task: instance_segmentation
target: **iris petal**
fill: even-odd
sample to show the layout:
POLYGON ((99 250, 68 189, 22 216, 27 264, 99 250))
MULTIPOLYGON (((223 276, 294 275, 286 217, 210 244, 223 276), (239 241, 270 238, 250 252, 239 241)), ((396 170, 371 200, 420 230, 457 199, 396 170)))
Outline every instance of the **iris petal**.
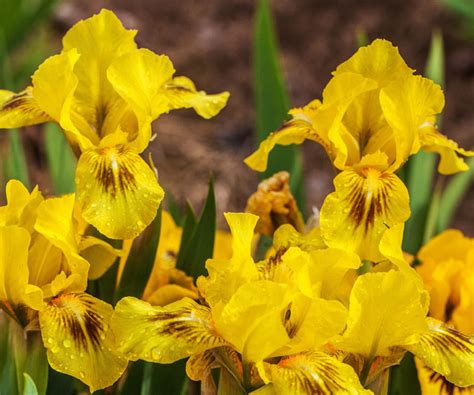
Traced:
POLYGON ((410 214, 408 191, 400 179, 394 174, 382 172, 376 169, 367 168, 360 171, 350 169, 342 172, 334 179, 335 191, 326 197, 321 210, 321 233, 328 246, 343 249, 357 253, 361 258, 376 261, 383 259, 379 251, 379 243, 386 229, 407 220, 410 214))
POLYGON ((32 286, 29 292, 31 294, 28 298, 26 292, 28 281, 29 272, 27 263, 30 240, 30 235, 26 230, 17 226, 0 226, 0 302, 7 302, 14 308, 18 305, 24 303, 35 309, 40 309, 42 305, 42 293, 40 289, 32 286))
POLYGON ((115 311, 112 321, 113 330, 117 337, 118 349, 127 359, 132 360, 143 359, 150 362, 169 363, 226 344, 225 340, 216 333, 211 322, 211 314, 209 308, 199 305, 188 297, 163 307, 155 307, 146 302, 127 296, 118 302, 115 311))
POLYGON ((348 365, 341 362, 336 359, 321 352, 310 352, 281 360, 278 364, 263 363, 259 368, 260 374, 264 377, 264 381, 272 383, 274 394, 279 395, 290 394, 309 395, 313 394, 332 395, 362 394, 367 395, 373 393, 363 388, 354 370, 348 365))
MULTIPOLYGON (((125 239, 135 237, 145 229, 155 217, 164 193, 158 182, 155 174, 139 155, 128 147, 124 141, 117 140, 108 145, 86 151, 80 157, 76 172, 77 198, 81 205, 81 211, 84 218, 106 236, 115 239, 125 239)), ((115 135, 109 135, 108 138, 115 138, 115 135)))
POLYGON ((183 108, 193 108, 197 114, 206 119, 211 118, 219 113, 226 104, 229 97, 229 92, 224 92, 216 94, 207 94, 206 92, 197 90, 194 83, 188 78, 183 76, 179 76, 174 78, 164 86, 164 88, 161 92, 168 101, 169 110, 183 108))
POLYGON ((47 349, 48 361, 55 370, 76 377, 88 385, 93 392, 111 385, 121 376, 127 365, 127 361, 115 353, 113 335, 110 329, 110 321, 113 310, 111 306, 106 303, 87 294, 65 294, 52 299, 40 313, 39 318, 44 345, 47 349))
POLYGON ((416 342, 405 347, 415 355, 429 367, 435 371, 441 374, 449 381, 460 387, 466 387, 474 385, 474 338, 465 335, 437 320, 428 317, 428 330, 419 335, 416 342))
POLYGON ((266 170, 269 156, 276 145, 282 145, 301 144, 307 139, 319 142, 323 145, 323 141, 317 134, 310 123, 306 120, 298 119, 293 119, 284 124, 281 128, 271 134, 264 140, 260 144, 258 149, 243 161, 254 170, 262 172, 266 170))
POLYGON ((363 355, 367 360, 379 356, 386 356, 391 354, 390 348, 396 346, 403 346, 414 342, 413 334, 424 332, 426 328, 425 316, 426 311, 422 303, 422 295, 417 285, 404 274, 397 271, 378 273, 367 273, 359 277, 354 284, 350 298, 349 316, 346 329, 340 341, 335 343, 336 347, 348 352, 363 355))
POLYGON ((457 143, 438 132, 434 126, 420 129, 420 140, 423 150, 429 152, 437 152, 440 156, 440 162, 438 166, 438 169, 441 174, 452 174, 460 171, 464 171, 468 170, 468 167, 464 160, 459 155, 471 157, 474 156, 474 151, 470 151, 460 148, 457 143))
POLYGON ((49 115, 43 111, 35 99, 32 94, 32 90, 30 87, 21 92, 17 93, 1 90, 0 91, 0 128, 17 128, 47 122, 52 120, 49 115))

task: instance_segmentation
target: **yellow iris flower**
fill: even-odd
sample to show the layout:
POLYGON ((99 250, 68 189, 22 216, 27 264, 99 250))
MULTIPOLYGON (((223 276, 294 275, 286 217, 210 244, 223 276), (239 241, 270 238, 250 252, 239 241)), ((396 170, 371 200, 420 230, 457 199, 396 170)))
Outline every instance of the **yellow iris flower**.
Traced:
POLYGON ((75 377, 87 384, 92 391, 109 386, 120 377, 126 366, 126 360, 115 353, 113 334, 109 329, 113 308, 106 303, 85 293, 88 276, 93 271, 95 278, 108 269, 118 253, 100 240, 81 234, 74 212, 75 204, 74 194, 56 198, 44 199, 36 187, 31 194, 19 181, 11 181, 6 185, 7 205, 0 208, 0 307, 26 330, 40 330, 51 368, 75 377))
POLYGON ((118 302, 112 321, 112 328, 117 337, 118 349, 129 360, 143 359, 152 362, 169 363, 188 356, 187 373, 193 379, 202 379, 210 374, 210 366, 217 364, 234 370, 243 383, 245 366, 251 366, 259 371, 260 378, 248 379, 254 383, 272 382, 278 393, 286 393, 303 379, 302 384, 305 388, 316 388, 338 390, 347 387, 359 393, 366 393, 361 386, 353 369, 325 352, 324 346, 328 340, 343 330, 347 316, 347 310, 342 302, 329 298, 334 290, 321 283, 322 277, 332 278, 334 287, 341 281, 347 271, 360 267, 360 259, 354 254, 339 251, 341 258, 336 265, 325 264, 333 251, 319 251, 318 259, 323 266, 315 265, 309 253, 295 247, 280 250, 270 259, 256 264, 251 255, 254 230, 258 217, 251 214, 225 214, 233 236, 233 253, 231 259, 209 259, 206 265, 210 276, 198 278, 198 289, 206 304, 199 304, 187 297, 163 307, 156 307, 135 298, 127 297, 118 302), (308 365, 312 367, 313 378, 303 376, 308 365), (285 371, 286 380, 277 380, 282 375, 280 371, 285 371), (275 358, 279 363, 268 363, 275 358), (322 380, 316 379, 319 374, 322 380))
POLYGON ((119 351, 129 360, 143 359, 151 362, 168 363, 188 357, 187 374, 193 380, 209 380, 211 368, 219 367, 231 372, 239 385, 256 394, 312 394, 316 392, 327 394, 370 394, 379 379, 386 380, 389 366, 396 364, 407 350, 415 354, 429 366, 457 385, 467 386, 472 384, 474 351, 471 339, 447 327, 438 320, 426 317, 429 303, 428 295, 411 276, 390 266, 379 265, 352 281, 361 265, 360 258, 354 253, 332 248, 319 248, 313 237, 297 236, 290 225, 283 225, 275 234, 275 254, 262 262, 254 262, 251 253, 253 235, 258 218, 251 214, 226 214, 233 238, 233 253, 231 259, 209 259, 206 265, 209 275, 197 280, 201 303, 185 298, 162 307, 155 307, 144 301, 127 297, 118 302, 112 318, 112 327, 116 337, 119 351))
POLYGON ((77 23, 64 35, 62 52, 47 59, 32 76, 32 85, 19 93, 0 91, 0 128, 14 128, 46 122, 58 122, 79 158, 76 173, 77 196, 84 218, 108 237, 122 239, 135 237, 153 220, 164 193, 157 180, 156 174, 139 155, 148 145, 152 136, 151 125, 160 115, 179 108, 193 108, 201 117, 210 118, 217 114, 225 105, 229 96, 228 92, 212 95, 197 90, 193 82, 185 76, 174 77, 175 70, 169 58, 164 55, 157 55, 144 48, 138 49, 134 39, 137 31, 125 29, 112 11, 102 10, 99 14, 77 23))
POLYGON ((410 214, 407 189, 402 182, 394 173, 405 163, 409 156, 422 150, 440 153, 439 171, 444 174, 450 174, 467 169, 467 165, 458 155, 473 156, 474 152, 463 150, 437 130, 435 117, 444 108, 444 96, 440 87, 431 81, 413 73, 394 46, 388 41, 378 39, 366 47, 360 48, 355 55, 337 67, 323 92, 322 101, 314 100, 305 107, 292 109, 290 113, 292 119, 261 143, 257 151, 244 160, 250 167, 258 171, 266 170, 268 156, 275 145, 301 144, 305 140, 312 140, 322 145, 339 173, 334 180, 335 191, 326 198, 321 210, 321 230, 326 243, 332 247, 348 249, 357 253, 364 259, 375 261, 381 260, 379 244, 386 229, 405 222, 410 214))
MULTIPOLYGON (((466 237, 459 230, 449 229, 436 237, 420 250, 418 257, 421 262, 417 269, 424 281, 426 287, 430 294, 431 301, 429 315, 434 318, 447 323, 457 330, 470 335, 474 335, 474 239, 466 237)), ((474 392, 474 386, 463 388, 457 387, 447 381, 440 375, 423 365, 420 361, 417 361, 418 374, 423 394, 437 393, 442 394, 466 394, 474 392)))

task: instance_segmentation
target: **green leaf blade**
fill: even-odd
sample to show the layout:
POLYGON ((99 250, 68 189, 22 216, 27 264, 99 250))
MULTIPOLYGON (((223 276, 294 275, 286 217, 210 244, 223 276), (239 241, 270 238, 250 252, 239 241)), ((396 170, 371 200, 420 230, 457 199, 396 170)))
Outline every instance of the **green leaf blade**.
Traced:
POLYGON ((205 264, 207 259, 212 258, 213 253, 216 229, 216 206, 213 179, 211 178, 209 182, 208 193, 204 207, 199 220, 195 225, 193 230, 187 240, 183 240, 185 232, 183 230, 183 238, 178 256, 177 268, 183 270, 189 275, 195 278, 206 273, 205 264))
MULTIPOLYGON (((410 197, 411 218, 406 223, 404 240, 403 245, 404 250, 415 255, 423 243, 431 204, 431 200, 433 193, 433 182, 435 174, 436 158, 435 154, 421 151, 414 156, 410 158, 406 166, 404 174, 410 197)), ((444 53, 442 36, 440 32, 435 31, 432 36, 431 45, 426 67, 426 76, 435 82, 442 85, 444 84, 444 53)))
POLYGON ((23 148, 18 130, 13 129, 8 131, 8 135, 9 151, 6 157, 2 162, 5 180, 16 179, 20 181, 28 188, 30 188, 30 183, 26 159, 25 153, 23 148))
MULTIPOLYGON (((278 58, 277 43, 274 26, 269 5, 267 0, 260 0, 257 8, 256 17, 254 41, 254 89, 256 112, 256 131, 258 142, 262 141, 272 132, 278 129, 288 117, 288 111, 290 107, 288 96, 278 58)), ((276 147, 270 155, 267 170, 261 174, 261 178, 267 178, 279 171, 286 170, 291 174, 291 188, 301 210, 305 209, 302 173, 302 163, 300 146, 295 145, 284 147, 276 147)))
POLYGON ((153 268, 155 258, 159 243, 161 228, 161 215, 162 209, 161 205, 156 216, 152 223, 134 240, 121 276, 121 279, 115 294, 115 302, 126 296, 132 296, 141 298, 153 268))
POLYGON ((77 160, 64 135, 57 125, 50 123, 45 126, 45 147, 48 166, 48 171, 53 185, 54 191, 58 194, 63 194, 75 192, 75 172, 77 160))
POLYGON ((441 232, 449 227, 456 212, 462 200, 468 191, 470 186, 474 181, 474 158, 471 158, 466 161, 470 169, 465 172, 454 175, 449 182, 443 192, 440 199, 438 216, 436 228, 437 232, 441 232))

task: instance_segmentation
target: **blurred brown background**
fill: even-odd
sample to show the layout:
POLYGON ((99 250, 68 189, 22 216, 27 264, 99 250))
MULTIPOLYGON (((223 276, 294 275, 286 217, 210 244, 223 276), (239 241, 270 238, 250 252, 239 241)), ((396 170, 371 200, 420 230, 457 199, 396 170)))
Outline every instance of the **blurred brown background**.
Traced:
MULTIPOLYGON (((211 93, 226 90, 231 91, 231 99, 226 109, 217 117, 208 121, 201 119, 190 110, 175 111, 159 119, 153 127, 159 136, 150 146, 159 170, 161 184, 181 201, 188 199, 199 208, 206 194, 208 176, 211 171, 215 174, 218 211, 243 210, 247 198, 257 185, 257 176, 243 164, 242 159, 253 151, 254 110, 252 87, 252 48, 253 18, 256 5, 255 0, 183 0, 179 1, 155 0, 114 1, 110 0, 66 0, 59 3, 51 23, 54 41, 51 51, 59 49, 62 34, 76 22, 104 8, 114 10, 126 27, 140 30, 137 37, 139 45, 167 55, 173 60, 177 73, 191 77, 199 88, 211 93)), ((466 148, 474 148, 474 47, 457 18, 436 0, 344 0, 272 0, 271 4, 275 18, 284 71, 292 105, 300 106, 315 98, 319 98, 332 70, 355 51, 357 30, 365 30, 370 40, 382 36, 397 45, 409 66, 423 72, 433 29, 440 29, 444 36, 446 55, 446 107, 443 120, 443 132, 466 148)), ((304 163, 308 205, 320 206, 325 195, 332 190, 333 173, 322 151, 316 144, 309 143, 304 146, 304 163)), ((460 208, 454 225, 474 237, 474 191, 473 187, 460 208)), ((43 165, 40 161, 33 180, 48 185, 41 172, 43 165)))

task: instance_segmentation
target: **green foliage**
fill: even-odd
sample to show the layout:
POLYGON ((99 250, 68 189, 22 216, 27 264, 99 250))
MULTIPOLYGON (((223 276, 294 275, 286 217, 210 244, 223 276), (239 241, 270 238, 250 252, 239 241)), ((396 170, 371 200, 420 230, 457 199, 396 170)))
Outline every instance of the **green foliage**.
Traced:
POLYGON ((36 394, 45 395, 48 382, 48 364, 46 356, 46 352, 39 332, 29 332, 25 333, 22 327, 16 322, 11 320, 8 325, 8 340, 10 355, 6 357, 5 362, 12 366, 4 366, 4 372, 8 374, 6 378, 2 373, 2 389, 0 393, 10 394, 14 393, 25 394, 36 394), (3 381, 4 377, 7 380, 3 381))
MULTIPOLYGON (((256 16, 254 42, 254 89, 256 113, 256 130, 258 142, 262 141, 272 132, 278 129, 286 119, 290 105, 280 65, 278 59, 278 52, 274 26, 269 5, 267 0, 259 0, 256 16)), ((286 147, 276 147, 270 155, 267 170, 262 174, 262 178, 267 178, 279 171, 286 170, 291 174, 291 188, 301 210, 305 208, 304 199, 302 173, 302 159, 299 145, 293 145, 286 147)))
POLYGON ((399 365, 391 369, 390 374, 389 395, 417 395, 421 394, 421 390, 417 375, 413 354, 407 353, 399 365))
POLYGON ((440 0, 440 2, 448 8, 452 12, 456 14, 460 17, 462 26, 468 36, 472 39, 474 39, 474 2, 471 0, 440 0))
POLYGON ((182 223, 184 218, 182 214, 179 206, 173 194, 169 191, 166 192, 166 196, 165 198, 167 202, 167 206, 168 210, 172 217, 174 221, 177 225, 181 226, 184 224, 182 223))
POLYGON ((208 193, 205 204, 198 222, 196 219, 192 209, 189 203, 187 206, 182 238, 176 266, 191 276, 195 278, 206 273, 205 266, 206 260, 212 257, 213 253, 216 229, 216 206, 213 181, 211 177, 209 182, 208 193))
POLYGON ((24 379, 23 395, 38 395, 38 390, 32 378, 27 373, 23 373, 24 379))
POLYGON ((165 364, 145 363, 144 368, 144 373, 140 395, 145 395, 154 394, 158 395, 179 394, 183 391, 183 387, 187 386, 187 379, 185 371, 186 360, 181 360, 171 364, 165 364))
POLYGON ((50 368, 48 378, 48 385, 46 395, 75 395, 74 384, 76 380, 71 376, 64 374, 58 372, 50 368))
MULTIPOLYGON (((15 71, 12 71, 11 58, 12 51, 19 47, 33 31, 52 11, 56 2, 55 0, 39 0, 35 1, 25 0, 2 0, 0 16, 0 89, 16 89, 20 86, 22 87, 41 57, 40 51, 32 50, 28 51, 28 57, 22 60, 21 64, 16 65, 15 71)), ((26 186, 30 186, 25 154, 17 130, 10 130, 8 139, 9 151, 2 161, 2 168, 1 181, 15 178, 23 182, 26 186)))
POLYGON ((9 151, 2 162, 3 170, 3 177, 5 180, 16 179, 21 181, 27 188, 31 187, 30 183, 25 154, 21 141, 21 137, 16 129, 8 130, 8 137, 9 151))
POLYGON ((51 123, 46 125, 45 126, 45 147, 48 166, 48 172, 51 178, 55 194, 63 194, 75 192, 75 172, 77 160, 64 135, 60 129, 56 124, 51 123))
POLYGON ((142 295, 152 270, 159 242, 161 227, 161 205, 155 219, 145 230, 145 231, 134 240, 121 276, 121 279, 115 294, 115 300, 117 301, 126 296, 133 296, 141 299, 142 295))
POLYGON ((34 1, 28 0, 2 0, 1 6, 3 11, 0 14, 0 24, 6 51, 8 52, 14 49, 21 44, 38 24, 51 13, 56 4, 56 0, 38 0, 34 1))
POLYGON ((140 394, 143 378, 145 363, 147 362, 140 360, 130 363, 126 372, 125 376, 121 379, 122 383, 122 387, 121 393, 126 394, 140 394))
POLYGON ((178 268, 183 268, 185 256, 190 240, 192 236, 197 223, 197 219, 191 204, 187 201, 185 209, 185 214, 183 224, 183 229, 181 241, 176 264, 178 268))
POLYGON ((10 319, 6 314, 0 314, 0 384, 0 395, 8 395, 18 392, 15 367, 15 362, 12 348, 9 343, 10 337, 10 333, 9 328, 11 324, 10 319))
POLYGON ((425 70, 425 75, 432 80, 443 87, 445 83, 445 56, 444 51, 443 36, 439 30, 435 30, 432 35, 431 45, 429 53, 425 70))
POLYGON ((180 394, 188 394, 187 390, 188 382, 185 371, 186 360, 181 360, 171 364, 158 364, 139 360, 130 364, 125 376, 122 380, 121 386, 121 390, 116 392, 123 394, 157 395, 180 394))
MULTIPOLYGON (((436 158, 434 154, 421 151, 409 159, 405 169, 405 180, 410 196, 411 217, 406 224, 405 231, 405 235, 403 247, 405 251, 415 254, 421 246, 423 242, 433 188, 433 180, 435 172, 436 158)), ((431 46, 427 62, 426 71, 426 76, 442 86, 444 82, 444 56, 442 35, 438 32, 434 32, 432 38, 431 46)))
POLYGON ((439 207, 436 227, 436 231, 440 232, 448 228, 462 200, 468 191, 470 186, 474 180, 474 158, 469 158, 467 162, 469 166, 469 170, 458 174, 452 177, 440 197, 439 207))
POLYGON ((356 32, 356 43, 358 48, 365 46, 369 44, 369 38, 367 34, 366 30, 362 29, 358 29, 356 32))

